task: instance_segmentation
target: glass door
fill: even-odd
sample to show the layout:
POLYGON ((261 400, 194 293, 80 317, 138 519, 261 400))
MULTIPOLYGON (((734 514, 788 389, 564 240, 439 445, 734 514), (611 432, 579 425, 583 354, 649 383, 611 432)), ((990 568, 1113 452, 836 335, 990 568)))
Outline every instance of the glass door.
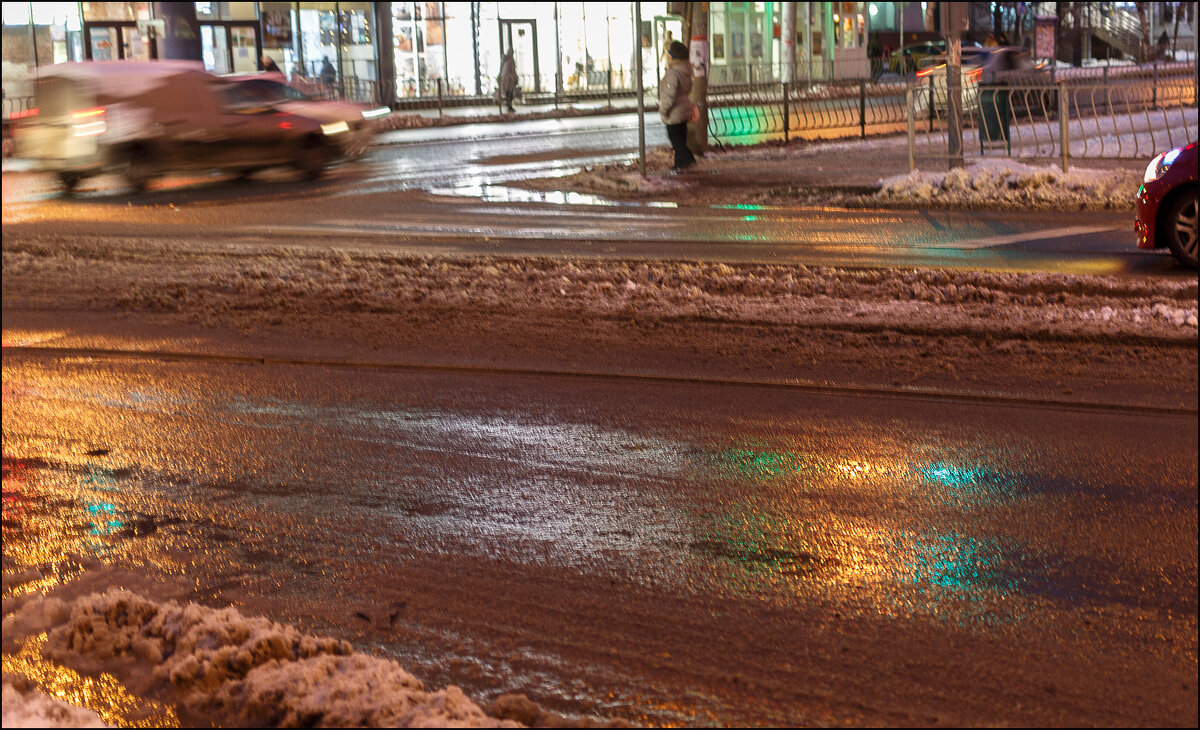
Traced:
POLYGON ((656 84, 657 86, 657 79, 661 79, 669 65, 670 59, 667 50, 672 43, 678 41, 690 45, 687 40, 682 39, 682 22, 679 16, 655 16, 653 27, 654 37, 653 42, 656 53, 654 64, 656 84))
POLYGON ((206 70, 216 74, 226 74, 231 72, 228 32, 225 26, 203 24, 201 30, 202 56, 206 70))
POLYGON ((514 51, 514 58, 519 84, 523 89, 528 89, 532 80, 532 91, 540 91, 540 79, 536 49, 536 20, 500 20, 500 49, 502 57, 510 48, 514 51))
POLYGON ((157 56, 152 41, 141 33, 134 22, 108 22, 104 23, 84 23, 87 45, 85 51, 87 59, 95 61, 126 60, 149 60, 157 56))
POLYGON ((230 25, 229 29, 230 39, 230 49, 232 57, 232 68, 234 73, 253 73, 259 69, 260 54, 257 29, 253 26, 247 25, 230 25))
POLYGON ((151 42, 141 34, 136 26, 124 26, 120 28, 122 43, 123 60, 150 60, 153 56, 151 42))
POLYGON ((88 34, 88 56, 91 60, 100 61, 118 60, 121 56, 119 46, 114 42, 116 35, 115 28, 105 27, 90 27, 88 34))

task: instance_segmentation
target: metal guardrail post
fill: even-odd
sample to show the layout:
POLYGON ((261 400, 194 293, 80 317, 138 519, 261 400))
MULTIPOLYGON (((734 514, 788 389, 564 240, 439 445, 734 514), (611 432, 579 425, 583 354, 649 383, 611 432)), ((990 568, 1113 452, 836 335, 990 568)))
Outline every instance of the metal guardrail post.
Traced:
POLYGON ((1059 102, 1058 107, 1060 122, 1061 168, 1063 173, 1068 172, 1069 149, 1070 145, 1069 138, 1069 122, 1068 118, 1069 104, 1066 94, 1066 84, 1058 87, 1059 102))
POLYGON ((785 143, 789 141, 790 121, 789 94, 788 83, 785 81, 781 84, 782 88, 783 108, 783 127, 785 143))
POLYGON ((865 140, 865 98, 866 100, 865 90, 866 80, 861 80, 859 86, 860 86, 859 103, 860 131, 860 138, 865 140))
POLYGON ((1158 75, 1158 64, 1157 61, 1153 64, 1153 80, 1152 103, 1152 108, 1157 109, 1157 97, 1158 75))
POLYGON ((913 109, 913 88, 909 87, 905 89, 906 101, 906 113, 909 167, 910 173, 915 170, 914 143, 915 143, 915 121, 913 109))
POLYGON ((932 74, 929 77, 929 95, 928 108, 929 132, 933 133, 934 107, 934 80, 932 74))
POLYGON ((441 78, 436 79, 437 87, 437 92, 438 106, 439 118, 443 117, 443 83, 441 78))

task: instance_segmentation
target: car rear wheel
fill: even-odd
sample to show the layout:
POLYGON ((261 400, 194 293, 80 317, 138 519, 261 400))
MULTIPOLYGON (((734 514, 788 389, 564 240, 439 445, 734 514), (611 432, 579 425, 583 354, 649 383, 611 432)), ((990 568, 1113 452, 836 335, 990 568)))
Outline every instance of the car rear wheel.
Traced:
POLYGON ((135 191, 139 193, 146 191, 155 173, 150 152, 138 146, 130 151, 129 162, 124 175, 130 187, 135 191))
POLYGON ((1169 250, 1182 265, 1191 269, 1197 269, 1198 211, 1198 192, 1193 189, 1176 198, 1168 211, 1164 220, 1165 224, 1163 231, 1169 250))
POLYGON ((58 179, 62 187, 64 192, 70 193, 75 191, 84 177, 76 173, 58 172, 58 179))

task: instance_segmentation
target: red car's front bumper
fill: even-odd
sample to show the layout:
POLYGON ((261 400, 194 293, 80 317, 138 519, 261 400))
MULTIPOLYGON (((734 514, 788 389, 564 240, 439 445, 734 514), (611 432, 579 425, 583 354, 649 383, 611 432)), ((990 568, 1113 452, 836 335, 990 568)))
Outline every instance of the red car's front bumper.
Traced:
POLYGON ((1170 191, 1171 186, 1160 178, 1151 182, 1142 184, 1139 189, 1136 198, 1136 212, 1135 229, 1138 235, 1138 248, 1147 249, 1157 248, 1155 225, 1159 206, 1164 196, 1170 191))

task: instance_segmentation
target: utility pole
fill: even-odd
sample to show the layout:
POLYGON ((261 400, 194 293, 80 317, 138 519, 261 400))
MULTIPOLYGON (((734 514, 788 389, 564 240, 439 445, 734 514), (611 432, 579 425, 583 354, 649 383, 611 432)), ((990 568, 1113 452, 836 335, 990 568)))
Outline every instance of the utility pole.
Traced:
POLYGON ((699 120, 688 124, 688 144, 695 155, 704 156, 708 147, 707 133, 708 121, 707 88, 710 69, 709 34, 709 2, 688 2, 687 6, 690 22, 685 21, 685 32, 689 34, 689 56, 693 71, 693 82, 690 99, 700 110, 699 120))
MULTIPOLYGON (((927 8, 926 29, 942 33, 947 43, 947 150, 950 168, 960 168, 964 166, 962 123, 961 35, 969 26, 969 3, 941 2, 927 8)), ((935 99, 930 98, 930 107, 931 120, 935 107, 935 99)))
POLYGON ((642 37, 641 2, 634 2, 634 50, 637 105, 638 131, 639 165, 640 174, 644 179, 646 176, 645 131, 645 119, 642 56, 642 37))
POLYGON ((781 38, 783 70, 781 75, 783 81, 789 85, 795 80, 796 60, 795 46, 796 34, 797 2, 782 2, 782 11, 781 38))

